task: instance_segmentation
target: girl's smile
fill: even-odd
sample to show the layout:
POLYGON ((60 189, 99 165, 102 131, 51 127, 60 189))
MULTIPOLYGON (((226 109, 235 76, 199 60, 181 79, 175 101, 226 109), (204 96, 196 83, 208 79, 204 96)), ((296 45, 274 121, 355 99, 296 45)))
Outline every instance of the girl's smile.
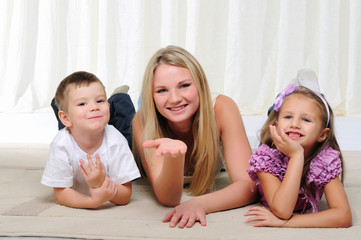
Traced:
POLYGON ((303 137, 303 135, 297 132, 286 132, 286 133, 291 139, 295 140, 301 137, 303 137))
POLYGON ((323 141, 323 136, 324 129, 322 128, 321 117, 321 109, 315 104, 314 100, 310 98, 300 94, 292 94, 286 98, 279 112, 279 116, 277 122, 277 126, 279 129, 283 129, 288 137, 293 140, 296 141, 304 148, 305 154, 312 150, 317 142, 323 141))

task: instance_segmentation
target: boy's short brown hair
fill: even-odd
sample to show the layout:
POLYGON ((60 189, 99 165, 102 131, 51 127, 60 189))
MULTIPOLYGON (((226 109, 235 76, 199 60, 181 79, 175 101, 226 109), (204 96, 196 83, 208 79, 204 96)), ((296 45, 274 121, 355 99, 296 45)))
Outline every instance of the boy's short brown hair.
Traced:
POLYGON ((62 80, 58 86, 55 96, 55 104, 57 105, 58 109, 63 111, 67 111, 67 100, 69 88, 69 86, 73 84, 76 87, 85 86, 89 86, 90 83, 99 82, 103 87, 105 92, 104 84, 103 86, 102 82, 93 74, 88 72, 83 71, 79 71, 71 74, 62 80))

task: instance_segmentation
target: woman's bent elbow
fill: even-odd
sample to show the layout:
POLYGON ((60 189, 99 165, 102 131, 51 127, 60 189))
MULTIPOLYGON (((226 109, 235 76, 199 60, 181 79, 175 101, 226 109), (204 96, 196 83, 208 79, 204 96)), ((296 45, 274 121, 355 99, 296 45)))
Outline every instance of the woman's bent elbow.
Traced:
POLYGON ((164 189, 160 189, 154 190, 154 192, 160 204, 167 207, 174 207, 180 204, 181 199, 183 192, 183 188, 181 188, 176 191, 177 190, 173 189, 175 191, 165 191, 164 189))
POLYGON ((158 198, 159 203, 166 207, 174 207, 180 204, 180 200, 181 198, 172 199, 170 198, 158 198))
POLYGON ((178 192, 180 193, 176 193, 160 194, 156 194, 158 200, 161 205, 168 207, 174 207, 180 204, 180 201, 182 196, 182 192, 178 192))

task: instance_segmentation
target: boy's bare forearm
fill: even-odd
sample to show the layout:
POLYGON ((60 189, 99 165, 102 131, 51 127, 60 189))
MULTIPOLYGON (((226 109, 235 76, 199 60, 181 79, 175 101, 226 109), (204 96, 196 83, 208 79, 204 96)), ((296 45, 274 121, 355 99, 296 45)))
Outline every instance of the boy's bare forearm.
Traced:
POLYGON ((97 202, 89 196, 80 193, 76 191, 71 188, 54 188, 54 193, 56 200, 58 204, 70 207, 77 208, 96 208, 103 204, 102 202, 97 202))
POLYGON ((125 205, 129 203, 132 192, 132 187, 131 182, 128 182, 124 184, 117 184, 117 192, 116 196, 112 199, 109 201, 111 202, 118 205, 125 205))

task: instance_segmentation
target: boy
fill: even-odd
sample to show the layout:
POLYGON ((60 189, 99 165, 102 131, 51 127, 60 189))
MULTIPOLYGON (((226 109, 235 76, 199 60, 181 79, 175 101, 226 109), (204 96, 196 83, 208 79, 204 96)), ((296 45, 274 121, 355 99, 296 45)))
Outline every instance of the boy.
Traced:
POLYGON ((121 133, 108 123, 110 115, 109 108, 104 87, 100 80, 93 74, 85 72, 75 72, 64 79, 58 86, 55 98, 56 105, 59 109, 58 115, 65 128, 61 129, 51 143, 49 157, 41 181, 46 186, 53 187, 56 200, 59 204, 76 208, 96 208, 108 201, 119 205, 128 204, 132 192, 131 181, 141 176, 140 175, 127 141, 121 133))

